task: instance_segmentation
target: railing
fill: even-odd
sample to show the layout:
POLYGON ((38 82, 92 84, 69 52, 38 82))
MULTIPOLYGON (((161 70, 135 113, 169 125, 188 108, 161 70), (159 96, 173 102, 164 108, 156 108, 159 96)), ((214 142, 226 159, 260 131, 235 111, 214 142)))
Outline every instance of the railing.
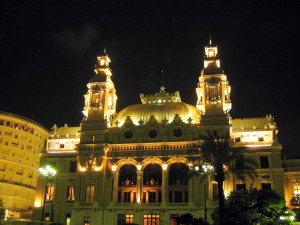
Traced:
POLYGON ((187 203, 167 203, 167 206, 176 207, 183 206, 184 207, 190 205, 187 203))
POLYGON ((16 185, 21 186, 35 190, 36 190, 36 187, 31 186, 26 184, 21 183, 7 180, 1 179, 0 178, 0 182, 5 183, 16 185))
POLYGON ((26 117, 11 113, 6 112, 4 111, 0 111, 0 115, 1 114, 12 116, 26 121, 26 122, 30 122, 44 129, 49 132, 49 130, 40 124, 35 121, 31 119, 27 118, 26 117))

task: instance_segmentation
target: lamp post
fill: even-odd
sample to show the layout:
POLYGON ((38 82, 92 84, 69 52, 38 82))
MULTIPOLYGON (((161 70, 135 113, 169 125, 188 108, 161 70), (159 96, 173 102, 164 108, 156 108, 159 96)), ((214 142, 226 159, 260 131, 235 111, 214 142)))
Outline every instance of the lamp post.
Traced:
POLYGON ((45 177, 45 182, 44 186, 43 199, 42 212, 41 221, 44 221, 45 201, 46 203, 46 189, 48 181, 48 178, 54 176, 55 176, 56 172, 56 170, 52 168, 48 165, 47 165, 43 168, 39 168, 39 171, 41 175, 45 177))
POLYGON ((204 176, 204 221, 207 222, 207 205, 206 203, 207 199, 207 195, 206 191, 207 187, 207 174, 211 171, 213 170, 213 166, 209 164, 205 163, 203 163, 202 166, 202 168, 204 176))

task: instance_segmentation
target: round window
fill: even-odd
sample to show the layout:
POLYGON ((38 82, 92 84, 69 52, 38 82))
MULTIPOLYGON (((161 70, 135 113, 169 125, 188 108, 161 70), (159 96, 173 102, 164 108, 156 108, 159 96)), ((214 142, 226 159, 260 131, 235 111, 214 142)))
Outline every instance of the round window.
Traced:
POLYGON ((159 132, 155 129, 151 129, 153 130, 149 130, 148 135, 150 138, 154 138, 157 137, 158 133, 159 132))
POLYGON ((133 137, 133 132, 130 130, 126 131, 124 133, 124 138, 129 139, 133 137))
POLYGON ((179 128, 173 130, 173 134, 175 137, 179 137, 182 136, 183 132, 183 130, 179 128))

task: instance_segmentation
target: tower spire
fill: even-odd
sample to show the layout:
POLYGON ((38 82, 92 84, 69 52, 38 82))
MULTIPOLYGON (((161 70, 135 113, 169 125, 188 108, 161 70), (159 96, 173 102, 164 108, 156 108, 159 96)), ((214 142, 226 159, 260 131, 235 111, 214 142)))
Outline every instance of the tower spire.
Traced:
POLYGON ((211 32, 210 34, 209 44, 211 47, 212 43, 211 32))

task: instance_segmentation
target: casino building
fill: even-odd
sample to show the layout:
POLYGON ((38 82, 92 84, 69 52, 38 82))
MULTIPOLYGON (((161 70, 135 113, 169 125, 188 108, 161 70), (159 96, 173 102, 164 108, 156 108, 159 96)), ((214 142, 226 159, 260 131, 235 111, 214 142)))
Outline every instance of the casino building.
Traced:
POLYGON ((52 177, 39 177, 33 220, 45 219, 69 225, 89 224, 105 225, 103 224, 120 225, 126 222, 147 225, 164 225, 175 224, 174 220, 179 214, 190 213, 196 218, 204 217, 206 202, 208 215, 217 205, 217 184, 207 176, 203 180, 201 176, 189 178, 189 172, 195 170, 195 166, 202 163, 199 145, 202 136, 209 131, 220 134, 230 133, 234 147, 245 147, 245 156, 256 161, 258 177, 254 182, 250 179, 242 181, 230 175, 224 184, 225 196, 233 190, 254 188, 261 189, 273 189, 284 197, 283 172, 281 161, 281 146, 277 140, 277 127, 271 114, 258 118, 232 118, 228 115, 232 105, 230 98, 231 87, 221 67, 217 46, 210 45, 205 47, 204 66, 199 77, 199 83, 196 89, 197 101, 194 106, 181 101, 180 92, 170 93, 163 86, 154 94, 140 94, 141 103, 130 106, 116 113, 117 94, 113 81, 112 71, 109 66, 110 58, 106 54, 97 57, 94 76, 88 81, 83 111, 84 117, 79 127, 54 126, 48 139, 46 151, 41 160, 41 166, 50 165, 57 170, 57 175, 52 177))

